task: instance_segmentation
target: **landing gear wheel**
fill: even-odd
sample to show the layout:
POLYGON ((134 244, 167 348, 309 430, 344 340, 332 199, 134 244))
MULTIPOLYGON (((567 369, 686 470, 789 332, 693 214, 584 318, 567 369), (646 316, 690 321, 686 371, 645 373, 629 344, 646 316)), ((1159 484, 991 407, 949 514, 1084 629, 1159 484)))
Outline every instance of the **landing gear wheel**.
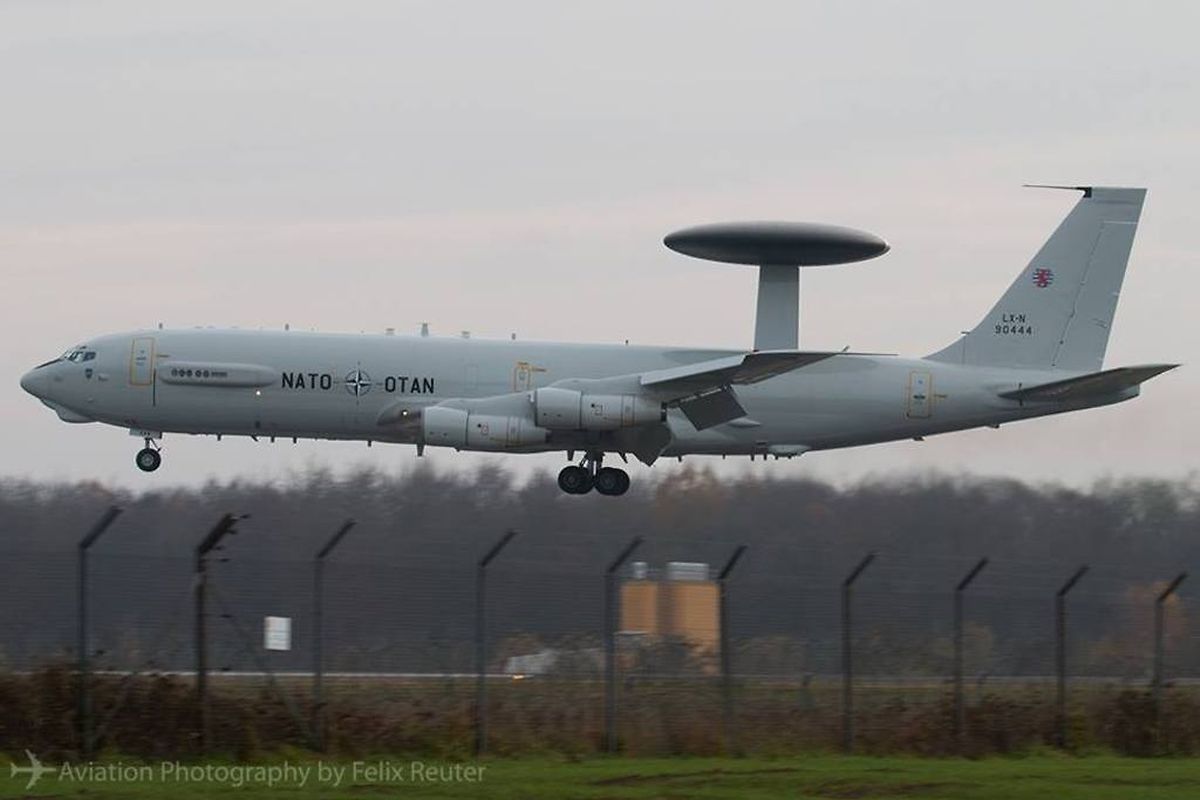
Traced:
POLYGON ((141 470, 145 472, 152 472, 158 469, 161 464, 162 458, 160 452, 150 447, 146 447, 138 452, 135 458, 136 465, 141 470))
POLYGON ((558 478, 558 486, 565 492, 571 494, 586 494, 593 488, 593 478, 589 471, 582 467, 573 465, 563 468, 560 472, 558 478))
POLYGON ((611 496, 618 496, 624 494, 630 486, 630 480, 627 472, 616 468, 606 467, 598 470, 594 481, 596 490, 601 494, 611 496))

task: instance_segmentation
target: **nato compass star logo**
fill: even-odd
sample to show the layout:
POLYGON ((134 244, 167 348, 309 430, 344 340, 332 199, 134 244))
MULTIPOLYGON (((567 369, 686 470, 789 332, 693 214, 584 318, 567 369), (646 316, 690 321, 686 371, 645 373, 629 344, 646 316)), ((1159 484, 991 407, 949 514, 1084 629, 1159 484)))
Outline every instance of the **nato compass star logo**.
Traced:
POLYGON ((1048 287, 1053 283, 1054 277, 1053 270, 1048 268, 1035 268, 1032 274, 1032 280, 1035 286, 1043 289, 1048 287))
POLYGON ((348 392, 356 397, 360 397, 368 393, 371 389, 373 385, 372 379, 367 372, 359 368, 347 374, 345 381, 345 386, 348 392))

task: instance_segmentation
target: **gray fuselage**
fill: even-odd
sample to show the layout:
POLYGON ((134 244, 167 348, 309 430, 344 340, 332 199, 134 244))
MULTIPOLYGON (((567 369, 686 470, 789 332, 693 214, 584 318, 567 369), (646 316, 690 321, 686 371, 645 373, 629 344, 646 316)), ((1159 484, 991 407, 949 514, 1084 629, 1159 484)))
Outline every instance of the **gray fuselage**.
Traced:
MULTIPOLYGON (((418 443, 412 428, 380 422, 396 404, 416 410, 449 399, 483 398, 532 390, 566 378, 604 378, 703 362, 743 351, 456 338, 199 329, 142 331, 98 337, 80 348, 95 355, 54 361, 27 373, 21 384, 70 422, 98 421, 138 431, 387 441, 418 443)), ((736 387, 747 416, 700 431, 676 408, 667 412, 671 440, 661 455, 785 455, 903 439, 1006 422, 1123 401, 1138 395, 1137 387, 1075 403, 1025 403, 1000 397, 998 393, 1060 379, 1080 372, 983 367, 893 356, 844 354, 754 384, 736 387)), ((578 436, 555 434, 543 445, 520 448, 521 452, 568 450, 590 446, 578 436)))

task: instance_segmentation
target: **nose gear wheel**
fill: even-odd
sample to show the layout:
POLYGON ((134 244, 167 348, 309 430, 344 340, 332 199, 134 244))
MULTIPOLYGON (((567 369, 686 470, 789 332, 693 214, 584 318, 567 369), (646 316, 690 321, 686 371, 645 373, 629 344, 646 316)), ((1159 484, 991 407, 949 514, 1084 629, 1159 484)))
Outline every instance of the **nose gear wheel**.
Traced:
POLYGON ((136 454, 135 458, 135 462, 138 468, 145 472, 152 472, 158 469, 161 464, 162 460, 161 452, 154 443, 152 439, 145 438, 145 447, 136 454))

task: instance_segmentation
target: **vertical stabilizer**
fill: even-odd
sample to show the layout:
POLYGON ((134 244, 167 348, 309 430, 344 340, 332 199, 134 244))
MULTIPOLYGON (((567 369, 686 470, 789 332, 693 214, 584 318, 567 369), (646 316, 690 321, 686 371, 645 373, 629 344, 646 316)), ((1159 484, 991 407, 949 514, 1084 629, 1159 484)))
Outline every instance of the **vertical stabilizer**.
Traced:
POLYGON ((977 365, 1092 371, 1100 370, 1146 190, 1141 188, 1079 187, 1084 195, 998 302, 971 332, 928 358, 939 361, 977 365))

